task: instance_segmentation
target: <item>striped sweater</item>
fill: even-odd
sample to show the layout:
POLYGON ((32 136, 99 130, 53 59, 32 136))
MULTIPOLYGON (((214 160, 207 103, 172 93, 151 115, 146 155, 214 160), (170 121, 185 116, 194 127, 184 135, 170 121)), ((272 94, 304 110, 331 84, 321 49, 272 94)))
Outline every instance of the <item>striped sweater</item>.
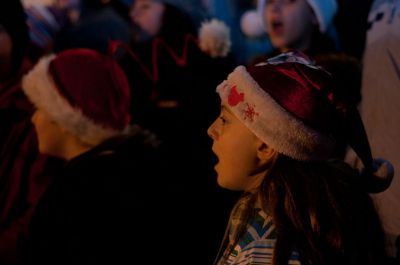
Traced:
MULTIPOLYGON (((256 212, 247 228, 246 232, 241 236, 238 242, 230 253, 228 258, 225 262, 221 259, 217 265, 245 265, 272 264, 274 247, 276 240, 276 229, 272 221, 272 218, 260 209, 255 209, 256 212)), ((299 256, 295 250, 292 254, 288 263, 290 265, 300 265, 299 256)), ((237 223, 231 220, 231 223, 229 229, 229 238, 231 238, 236 231, 237 223)), ((232 246, 227 249, 232 249, 232 246)))

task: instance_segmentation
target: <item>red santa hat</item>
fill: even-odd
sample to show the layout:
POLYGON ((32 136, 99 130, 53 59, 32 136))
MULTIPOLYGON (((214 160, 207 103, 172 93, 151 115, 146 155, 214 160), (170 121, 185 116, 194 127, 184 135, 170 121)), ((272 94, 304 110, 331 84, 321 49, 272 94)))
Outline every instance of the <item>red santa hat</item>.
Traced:
POLYGON ((44 111, 57 123, 84 142, 92 145, 96 145, 107 139, 122 133, 127 129, 130 119, 129 109, 130 97, 128 81, 123 71, 113 58, 88 49, 71 49, 56 55, 52 55, 42 58, 34 68, 24 77, 22 82, 23 90, 33 104, 39 109, 44 111))
POLYGON ((247 68, 241 66, 237 67, 217 89, 223 104, 258 137, 277 151, 294 159, 303 161, 324 160, 331 158, 335 147, 336 134, 339 127, 344 132, 348 142, 363 162, 365 169, 364 174, 368 176, 368 190, 372 192, 382 191, 388 187, 393 177, 394 171, 390 163, 383 160, 373 160, 367 137, 360 117, 356 108, 338 100, 331 86, 331 75, 320 67, 314 65, 305 55, 298 52, 291 51, 270 59, 266 62, 247 68))

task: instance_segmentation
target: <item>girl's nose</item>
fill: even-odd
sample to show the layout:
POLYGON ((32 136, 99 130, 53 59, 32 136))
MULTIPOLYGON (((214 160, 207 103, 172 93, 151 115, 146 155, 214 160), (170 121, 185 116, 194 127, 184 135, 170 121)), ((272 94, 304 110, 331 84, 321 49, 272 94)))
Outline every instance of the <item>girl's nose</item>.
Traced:
POLYGON ((213 140, 217 140, 218 138, 218 134, 216 128, 216 121, 214 121, 209 128, 208 127, 207 133, 211 139, 212 138, 213 140))

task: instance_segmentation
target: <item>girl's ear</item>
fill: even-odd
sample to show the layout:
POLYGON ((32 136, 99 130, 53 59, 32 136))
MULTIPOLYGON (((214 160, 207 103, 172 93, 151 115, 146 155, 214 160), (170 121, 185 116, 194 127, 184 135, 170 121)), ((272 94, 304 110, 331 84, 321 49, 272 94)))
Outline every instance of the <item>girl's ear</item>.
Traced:
POLYGON ((276 150, 269 146, 265 143, 260 140, 257 141, 259 141, 257 144, 257 156, 261 163, 262 164, 268 164, 274 160, 278 154, 276 150))

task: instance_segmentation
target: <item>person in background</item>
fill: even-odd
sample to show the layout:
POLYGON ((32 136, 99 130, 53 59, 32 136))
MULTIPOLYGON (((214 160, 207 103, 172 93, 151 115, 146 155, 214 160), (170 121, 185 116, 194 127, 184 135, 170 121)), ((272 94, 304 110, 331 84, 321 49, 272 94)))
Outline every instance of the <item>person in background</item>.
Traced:
POLYGON ((50 159, 38 153, 37 141, 35 131, 30 121, 30 117, 33 112, 33 107, 22 91, 20 82, 23 75, 31 69, 32 64, 28 58, 29 36, 23 8, 19 1, 2 1, 0 5, 0 119, 1 123, 0 130, 0 264, 9 265, 16 264, 17 260, 16 250, 19 239, 26 235, 28 226, 33 212, 39 199, 53 179, 53 170, 57 170, 60 166, 60 161, 50 159))
POLYGON ((232 46, 232 51, 236 64, 251 64, 253 59, 271 52, 273 48, 263 26, 263 22, 257 11, 257 1, 249 0, 212 0, 207 3, 210 17, 214 17, 225 22, 231 30, 232 46))
POLYGON ((230 40, 227 27, 213 19, 198 29, 182 3, 186 1, 154 0, 135 0, 131 10, 132 23, 138 28, 136 37, 130 47, 137 60, 132 60, 132 56, 123 57, 124 68, 130 80, 132 94, 138 97, 132 99, 131 113, 143 127, 148 128, 156 133, 170 151, 170 155, 180 164, 181 174, 177 174, 175 178, 180 183, 182 198, 187 198, 178 204, 184 209, 196 209, 196 211, 187 211, 178 213, 182 220, 192 220, 182 224, 182 229, 189 231, 196 231, 196 240, 189 246, 182 246, 181 252, 191 260, 191 249, 202 249, 197 262, 201 264, 210 264, 218 249, 218 238, 223 234, 225 222, 229 214, 227 210, 237 195, 218 188, 213 181, 213 163, 215 158, 210 150, 211 142, 206 133, 208 126, 218 112, 218 99, 213 90, 218 83, 234 66, 229 54, 229 46, 230 40), (216 45, 213 40, 215 36, 223 41, 216 45))
POLYGON ((37 134, 40 152, 63 159, 66 163, 40 201, 34 213, 27 238, 20 245, 21 264, 86 264, 115 264, 134 263, 138 260, 145 260, 149 263, 157 264, 173 255, 173 249, 181 238, 177 226, 179 222, 172 213, 176 203, 173 202, 174 172, 169 171, 154 135, 133 124, 129 111, 130 93, 127 79, 122 69, 116 62, 111 53, 105 56, 94 50, 80 48, 67 50, 58 54, 43 57, 23 79, 23 90, 36 108, 32 118, 37 134))
POLYGON ((227 230, 216 264, 377 264, 382 264, 385 258, 384 237, 379 218, 368 192, 380 192, 388 188, 393 177, 393 168, 389 162, 381 159, 373 160, 362 122, 356 108, 341 101, 332 90, 332 78, 330 74, 314 64, 303 53, 291 51, 272 58, 263 63, 248 67, 239 66, 216 88, 221 100, 221 113, 207 131, 213 142, 212 149, 219 159, 215 167, 218 184, 227 189, 244 191, 243 195, 232 211, 227 230), (346 139, 356 151, 366 169, 361 173, 353 169, 342 160, 331 160, 331 154, 335 149, 335 136, 340 129, 346 132, 346 139))
MULTIPOLYGON (((206 26, 202 26, 199 30, 179 1, 138 0, 134 2, 130 12, 133 25, 137 28, 135 37, 130 48, 139 59, 127 67, 127 72, 132 73, 140 72, 137 76, 143 76, 144 80, 132 84, 131 88, 135 94, 144 94, 153 106, 153 114, 157 117, 149 118, 145 117, 143 122, 150 122, 149 127, 154 127, 160 136, 179 138, 190 135, 179 128, 183 125, 180 119, 184 119, 189 126, 185 128, 192 133, 205 132, 208 124, 217 110, 217 100, 211 88, 216 86, 219 79, 231 70, 233 64, 229 58, 229 49, 230 45, 229 30, 225 25, 214 20, 206 26), (198 106, 204 104, 208 105, 209 109, 201 110, 198 106), (221 41, 214 42, 218 37, 221 41)), ((141 118, 152 111, 135 115, 141 118)), ((133 74, 128 74, 128 76, 136 76, 133 74)))
MULTIPOLYGON (((312 20, 311 24, 319 26, 313 28, 311 40, 307 40, 311 45, 304 50, 299 47, 294 47, 303 51, 312 56, 315 54, 336 51, 340 51, 360 61, 364 47, 365 39, 365 33, 367 28, 367 24, 366 20, 372 0, 338 0, 330 1, 309 0, 305 1, 286 1, 281 8, 275 8, 275 12, 269 13, 278 18, 280 12, 284 18, 284 12, 291 12, 283 6, 291 7, 293 13, 293 7, 300 2, 306 2, 308 6, 309 11, 302 14, 307 16, 291 25, 289 25, 285 21, 283 27, 288 34, 288 26, 290 31, 297 31, 300 27, 304 29, 309 28, 309 21, 312 20), (309 10, 313 11, 310 14, 309 10)), ((276 37, 280 33, 274 29, 279 29, 279 23, 271 26, 272 30, 270 37, 276 37)), ((270 1, 259 0, 259 8, 270 1)), ((307 33, 299 39, 309 39, 309 32, 307 33)), ((298 15, 292 13, 293 15, 286 16, 294 19, 298 15)), ((259 10, 262 14, 265 11, 261 9, 259 10)), ((272 1, 275 3, 279 3, 279 1, 272 1)), ((302 35, 297 34, 298 37, 302 35)))
POLYGON ((264 27, 270 38, 272 45, 276 49, 275 54, 286 51, 290 49, 295 49, 303 52, 312 57, 318 54, 336 51, 335 41, 328 32, 332 27, 333 19, 337 11, 337 5, 336 0, 296 0, 292 1, 288 0, 260 0, 258 6, 259 12, 263 19, 264 27))
POLYGON ((29 50, 30 60, 35 63, 37 62, 39 58, 52 52, 54 47, 54 40, 60 31, 67 27, 72 23, 76 23, 79 7, 79 0, 58 0, 50 3, 37 3, 27 4, 25 7, 25 11, 27 18, 27 23, 29 30, 31 44, 29 50))
MULTIPOLYGON (((374 1, 369 15, 366 48, 363 57, 362 88, 362 100, 360 104, 360 113, 364 121, 366 131, 369 137, 374 156, 389 158, 396 170, 400 169, 400 140, 398 136, 400 132, 400 43, 400 1, 374 1)), ((400 234, 400 212, 397 210, 400 202, 400 178, 394 178, 393 183, 388 190, 373 197, 381 215, 383 225, 387 239, 387 248, 391 257, 396 257, 396 239, 400 234)), ((351 150, 346 159, 356 167, 361 163, 351 150)), ((397 253, 397 265, 400 258, 397 253)))
POLYGON ((338 6, 338 11, 334 21, 335 26, 337 30, 337 37, 340 41, 340 50, 358 59, 358 60, 362 60, 362 56, 365 48, 366 40, 366 34, 368 27, 368 13, 371 7, 373 0, 337 0, 338 6))
POLYGON ((67 49, 76 48, 85 48, 94 49, 104 54, 106 54, 108 50, 108 45, 109 41, 120 41, 125 43, 129 43, 130 35, 129 25, 119 13, 111 6, 111 2, 116 0, 109 1, 97 0, 81 0, 79 3, 79 9, 73 13, 75 18, 70 17, 71 22, 62 28, 54 40, 54 52, 60 52, 67 49))

